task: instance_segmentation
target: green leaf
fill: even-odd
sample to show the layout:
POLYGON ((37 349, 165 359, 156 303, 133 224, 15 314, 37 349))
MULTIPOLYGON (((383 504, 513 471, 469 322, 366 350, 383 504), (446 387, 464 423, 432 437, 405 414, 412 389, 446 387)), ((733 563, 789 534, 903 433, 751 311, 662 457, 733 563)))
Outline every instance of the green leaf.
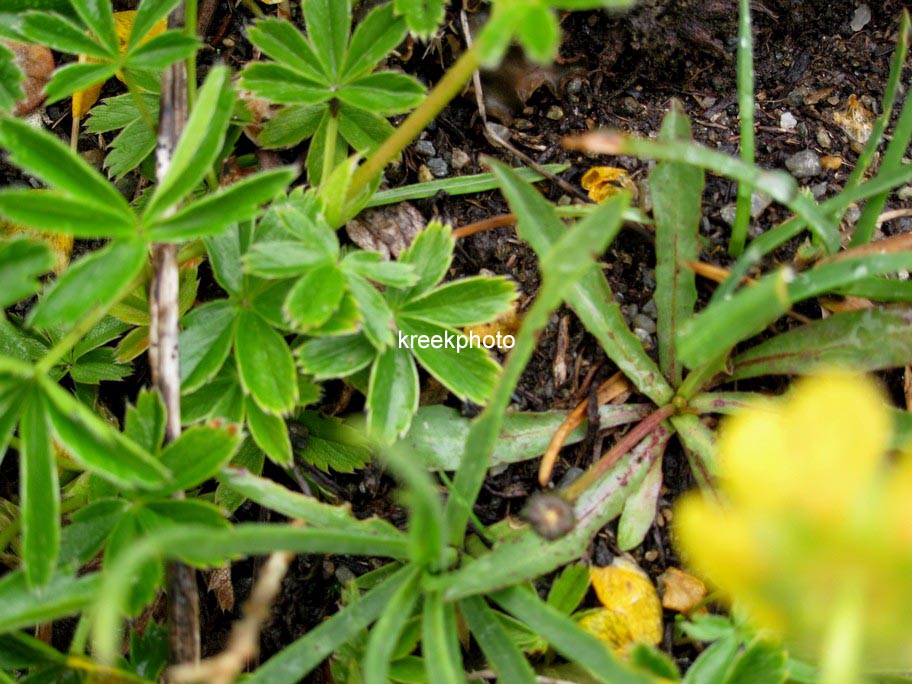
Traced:
POLYGON ((22 383, 20 378, 10 378, 6 376, 0 376, 0 464, 2 462, 13 431, 21 413, 25 394, 28 388, 27 384, 22 383))
POLYGON ((295 684, 348 641, 352 639, 384 613, 389 603, 405 583, 412 577, 413 569, 406 566, 350 605, 343 608, 302 637, 285 648, 266 662, 248 678, 248 684, 295 684))
POLYGON ((806 374, 822 367, 845 367, 864 372, 900 367, 912 363, 912 342, 909 332, 912 321, 912 312, 902 309, 889 309, 874 308, 835 314, 825 319, 812 322, 763 342, 734 358, 732 378, 739 379, 769 375, 789 375, 806 374))
POLYGON ((365 647, 362 668, 364 676, 364 684, 388 684, 390 662, 393 658, 401 635, 412 614, 420 593, 419 581, 421 576, 418 567, 411 567, 409 576, 392 597, 388 605, 381 615, 375 626, 370 632, 365 647))
POLYGON ((346 273, 346 280, 350 291, 361 313, 364 333, 374 346, 380 350, 394 343, 394 325, 393 314, 383 296, 366 280, 362 277, 352 273, 346 273))
POLYGON ((511 305, 518 295, 513 282, 504 277, 475 276, 458 280, 441 286, 419 298, 410 300, 400 311, 402 315, 446 326, 467 326, 488 322, 511 310, 511 305))
POLYGON ((77 578, 66 574, 55 575, 40 591, 31 591, 22 571, 13 571, 0 578, 0 603, 4 607, 0 617, 0 632, 8 633, 78 613, 90 604, 98 595, 101 590, 101 575, 97 573, 88 574, 77 578))
POLYGON ((281 335, 256 314, 245 310, 239 314, 235 341, 235 352, 239 377, 245 392, 250 394, 264 412, 275 414, 287 413, 294 408, 298 395, 294 360, 288 347, 281 335))
MULTIPOLYGON (((665 161, 658 164, 649 175, 656 229, 656 282, 655 299, 658 311, 657 322, 660 366, 667 379, 675 386, 681 385, 682 367, 676 356, 675 343, 676 332, 680 324, 692 317, 697 296, 694 271, 686 266, 685 262, 697 260, 700 251, 699 232, 704 175, 704 171, 678 162, 665 161)), ((666 139, 692 140, 690 124, 679 102, 675 100, 663 123, 661 135, 666 139)))
POLYGON ((115 57, 117 53, 113 53, 88 36, 80 26, 58 14, 45 12, 26 12, 22 17, 19 27, 21 34, 34 43, 45 45, 54 50, 75 55, 81 54, 102 59, 115 57))
POLYGON ((418 405, 419 391, 418 374, 410 353, 406 350, 390 346, 378 356, 371 369, 369 390, 367 400, 368 427, 371 435, 383 444, 390 444, 407 431, 418 405))
POLYGON ((399 72, 383 71, 362 76, 342 86, 337 93, 338 99, 352 106, 382 115, 391 115, 401 113, 417 106, 423 101, 425 94, 424 87, 412 77, 399 72))
POLYGON ((55 70, 51 79, 44 89, 46 96, 45 104, 52 104, 92 86, 102 84, 112 77, 118 71, 118 65, 114 63, 78 63, 74 62, 65 65, 55 70))
POLYGON ((319 60, 310 42, 288 21, 269 18, 257 22, 247 33, 250 42, 272 59, 299 72, 302 76, 315 83, 325 82, 326 78, 319 60))
POLYGON ((157 22, 168 15, 174 7, 178 5, 179 0, 143 0, 139 5, 137 12, 134 18, 133 24, 128 41, 128 45, 137 45, 150 32, 157 22))
POLYGON ((239 422, 243 420, 245 415, 245 402, 243 393, 233 363, 222 367, 221 371, 210 381, 206 383, 198 390, 182 397, 181 406, 182 423, 186 425, 202 420, 220 418, 234 422, 239 422))
POLYGON ((285 422, 281 417, 267 413, 261 410, 257 404, 248 397, 245 402, 247 422, 251 435, 256 443, 269 457, 272 461, 280 465, 286 466, 292 463, 293 456, 291 444, 285 422))
POLYGON ((339 307, 346 288, 345 276, 335 263, 326 263, 311 270, 299 279, 289 292, 283 307, 284 317, 295 330, 304 332, 321 325, 327 321, 339 307))
POLYGON ((340 75, 348 41, 351 18, 350 0, 304 0, 301 5, 309 37, 317 55, 324 67, 324 74, 331 80, 336 80, 340 75))
POLYGON ((362 334, 338 337, 310 339, 297 349, 296 354, 301 368, 318 380, 345 377, 362 369, 371 363, 376 353, 375 349, 362 334))
POLYGON ((374 282, 393 287, 406 287, 414 284, 418 280, 412 267, 408 264, 384 260, 381 254, 377 252, 362 250, 347 253, 341 264, 342 268, 358 274, 374 282))
POLYGON ((105 347, 92 350, 76 360, 69 370, 70 375, 74 382, 78 383, 96 385, 103 381, 118 381, 131 375, 133 371, 131 364, 124 364, 116 362, 115 351, 112 347, 105 347))
POLYGON ((156 187, 143 213, 143 221, 148 224, 161 217, 163 213, 177 204, 193 191, 210 169, 222 150, 228 125, 233 111, 235 97, 230 81, 230 73, 224 66, 217 66, 211 70, 198 94, 198 98, 172 156, 166 175, 156 187))
POLYGON ((33 240, 18 236, 11 239, 0 241, 0 294, 0 310, 36 293, 41 287, 38 277, 50 271, 54 267, 55 259, 46 242, 33 240))
POLYGON ((32 392, 25 405, 20 423, 21 454, 20 465, 20 491, 22 515, 22 554, 27 583, 31 588, 47 585, 52 578, 58 555, 60 538, 60 494, 56 464, 49 434, 49 428, 45 406, 40 394, 32 392))
MULTIPOLYGON (((265 461, 265 454, 249 436, 243 443, 235 457, 231 461, 229 470, 256 475, 262 472, 265 461)), ((220 482, 215 491, 214 503, 231 515, 248 499, 240 490, 228 486, 222 479, 226 471, 224 468, 222 472, 218 477, 220 482)))
MULTIPOLYGON (((326 264, 326 257, 316 251, 312 245, 286 240, 257 243, 253 245, 248 253, 244 255, 243 262, 249 274, 265 278, 290 278, 298 276, 313 267, 326 264)), ((334 267, 334 263, 329 264, 334 267)))
POLYGON ((681 684, 702 684, 706 682, 723 682, 739 649, 739 639, 733 635, 729 635, 718 640, 701 653, 685 674, 681 684))
POLYGON ((394 306, 418 297, 428 292, 444 278, 451 263, 455 242, 450 227, 434 220, 422 231, 418 234, 413 242, 399 257, 399 262, 412 265, 418 277, 418 282, 408 290, 390 293, 390 300, 394 306))
POLYGON ((445 4, 443 0, 393 0, 393 6, 396 13, 404 16, 410 31, 419 38, 427 40, 437 29, 444 17, 445 4))
POLYGON ((518 41, 531 59, 540 63, 549 63, 556 57, 560 43, 560 28, 557 18, 552 10, 544 3, 530 3, 520 15, 516 27, 518 41))
POLYGON ((156 36, 130 50, 126 57, 126 68, 131 69, 149 69, 162 70, 176 62, 194 55, 201 45, 196 39, 181 32, 171 30, 156 36))
POLYGON ((466 680, 462 665, 454 605, 443 602, 442 595, 438 592, 429 592, 424 595, 422 626, 422 653, 428 680, 437 684, 465 684, 466 680))
POLYGON ((77 462, 103 478, 123 488, 131 489, 137 486, 154 487, 165 484, 171 475, 160 463, 97 416, 88 408, 51 380, 43 378, 40 381, 47 400, 46 405, 49 420, 59 440, 77 462))
POLYGON ((648 684, 653 680, 645 675, 634 673, 613 656, 611 651, 598 639, 578 626, 574 621, 539 599, 534 591, 518 586, 496 592, 492 596, 493 600, 540 635, 559 653, 570 660, 583 666, 597 681, 606 684, 648 684))
POLYGON ((390 123, 383 117, 371 111, 360 109, 344 103, 340 103, 339 112, 339 133, 357 151, 365 154, 377 148, 393 133, 394 129, 390 123))
POLYGON ((160 456, 160 463, 172 473, 172 479, 165 488, 156 487, 156 494, 165 495, 181 490, 191 489, 214 477, 224 465, 228 463, 240 445, 242 438, 238 424, 223 424, 219 421, 210 425, 192 426, 181 433, 179 437, 165 446, 160 456))
POLYGON ((17 102, 25 96, 21 86, 24 76, 15 61, 14 54, 4 45, 0 43, 0 112, 7 112, 13 110, 17 102))
POLYGON ((786 681, 787 669, 787 657, 785 651, 780 647, 769 642, 757 639, 746 648, 738 657, 731 671, 725 680, 725 684, 781 684, 786 681))
POLYGON ((71 0, 73 7, 83 22, 99 39, 112 55, 118 55, 119 43, 116 33, 112 5, 107 0, 71 0))
POLYGON ((241 86, 276 104, 306 105, 315 106, 333 99, 333 91, 321 82, 313 81, 290 68, 277 63, 255 62, 247 66, 242 73, 241 86))
POLYGON ((668 442, 668 438, 661 440, 655 440, 648 449, 659 453, 649 456, 654 459, 651 466, 642 482, 626 501, 618 525, 617 542, 619 548, 623 551, 628 551, 640 545, 651 528, 655 520, 658 502, 663 481, 662 464, 662 456, 668 442))
POLYGON ((460 398, 468 399, 479 405, 486 403, 496 383, 500 368, 483 346, 466 346, 461 349, 456 345, 460 342, 469 345, 471 340, 454 329, 402 316, 398 320, 400 331, 398 344, 404 345, 403 337, 408 338, 407 347, 423 366, 446 387, 460 398), (444 347, 449 342, 453 344, 448 348, 444 347))
POLYGON ((226 292, 239 298, 244 290, 244 275, 240 265, 241 259, 249 247, 250 231, 238 226, 232 226, 220 234, 204 238, 208 256, 216 281, 226 292))
POLYGON ((154 151, 156 144, 155 134, 149 128, 145 121, 135 120, 124 128, 108 145, 109 152, 105 158, 105 165, 111 175, 118 179, 141 164, 154 151))
POLYGON ((234 341, 238 311, 235 306, 226 300, 215 300, 193 310, 184 317, 179 338, 179 345, 181 356, 181 387, 183 392, 192 392, 210 381, 224 365, 234 341))
MULTIPOLYGON (((163 526, 157 515, 147 513, 142 505, 134 505, 127 509, 117 522, 108 539, 105 548, 105 568, 109 567, 125 554, 147 534, 160 530, 163 526)), ((125 611, 130 616, 139 615, 144 605, 152 601, 164 578, 164 571, 161 563, 156 559, 149 559, 135 570, 132 583, 126 600, 125 611)))
POLYGON ((582 563, 574 563, 565 567, 554 581, 547 596, 547 603, 564 615, 569 615, 574 612, 588 591, 590 585, 589 568, 582 563))
POLYGON ((147 245, 142 241, 117 241, 102 249, 91 253, 74 262, 50 287, 30 313, 30 324, 35 327, 46 328, 57 326, 64 322, 74 323, 84 316, 89 310, 106 307, 118 299, 140 272, 147 260, 147 245))
MULTIPOLYGON (((90 132, 97 133, 109 132, 123 128, 134 122, 142 120, 134 96, 128 93, 123 95, 105 98, 100 104, 92 108, 85 123, 85 129, 90 132)), ((159 105, 157 96, 150 93, 142 93, 140 96, 153 117, 157 119, 159 105)))
POLYGON ((372 455, 362 430, 355 429, 335 417, 324 417, 313 411, 305 411, 297 417, 296 423, 303 426, 309 433, 304 448, 295 447, 298 456, 326 473, 331 469, 341 473, 351 473, 364 467, 371 459, 372 455))
POLYGON ((128 238, 135 235, 135 219, 125 217, 116 211, 100 207, 94 202, 87 201, 81 197, 70 197, 55 191, 43 190, 0 190, 0 216, 4 216, 13 223, 33 228, 40 231, 47 231, 70 234, 76 237, 93 238, 99 237, 128 238))
POLYGON ((374 517, 362 520, 357 519, 347 507, 327 504, 313 497, 294 492, 271 480, 254 475, 247 471, 229 467, 222 470, 219 480, 222 484, 242 494, 247 498, 262 506, 295 520, 299 520, 310 526, 323 528, 350 529, 359 528, 401 540, 402 533, 383 519, 374 517))
MULTIPOLYGON (((567 297, 567 302, 587 329, 597 340, 607 355, 636 387, 659 406, 671 401, 674 391, 665 381, 659 369, 645 351, 640 341, 629 329, 600 268, 596 267, 586 274, 567 297)), ((532 246, 541 259, 567 230, 556 215, 552 207, 533 187, 523 182, 513 170, 495 164, 494 173, 511 208, 518 218, 517 226, 520 236, 532 246)))
POLYGON ((122 217, 124 223, 134 223, 132 211, 124 198, 112 184, 60 140, 44 130, 35 128, 23 121, 15 119, 2 119, 0 123, 0 144, 10 152, 10 161, 55 189, 69 196, 80 199, 86 204, 94 204, 108 213, 122 217))
POLYGON ((293 105, 283 108, 274 116, 263 124, 258 140, 264 149, 271 149, 291 147, 314 135, 327 109, 327 105, 323 104, 315 105, 293 105))
POLYGON ((678 681, 682 677, 674 660, 664 652, 655 647, 644 644, 635 644, 629 649, 630 664, 639 670, 645 671, 664 679, 671 681, 678 681))
POLYGON ((298 173, 294 168, 280 168, 257 173, 209 195, 180 210, 172 216, 159 220, 148 226, 149 236, 153 241, 184 241, 222 232, 229 224, 248 220, 258 216, 262 204, 271 200, 289 184, 298 173))
POLYGON ((368 14, 357 26, 352 36, 341 72, 344 79, 354 78, 373 69, 405 39, 407 27, 403 19, 395 15, 393 5, 385 4, 371 10, 368 14))
POLYGON ((156 389, 142 389, 139 394, 135 405, 128 405, 126 412, 124 431, 125 436, 150 453, 157 453, 165 437, 166 411, 160 392, 156 389))
POLYGON ((476 596, 467 598, 460 602, 460 608, 473 635, 501 681, 534 684, 537 680, 535 673, 524 656, 483 598, 476 596))

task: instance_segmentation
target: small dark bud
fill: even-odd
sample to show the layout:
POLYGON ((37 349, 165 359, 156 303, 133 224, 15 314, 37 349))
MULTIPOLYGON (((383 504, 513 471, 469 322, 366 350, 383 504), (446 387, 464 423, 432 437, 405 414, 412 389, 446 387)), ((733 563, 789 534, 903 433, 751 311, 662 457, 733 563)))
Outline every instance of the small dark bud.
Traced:
POLYGON ((547 540, 554 540, 564 536, 574 528, 576 521, 572 506, 568 501, 559 495, 552 493, 536 493, 529 498, 521 514, 522 518, 531 524, 536 533, 547 540))

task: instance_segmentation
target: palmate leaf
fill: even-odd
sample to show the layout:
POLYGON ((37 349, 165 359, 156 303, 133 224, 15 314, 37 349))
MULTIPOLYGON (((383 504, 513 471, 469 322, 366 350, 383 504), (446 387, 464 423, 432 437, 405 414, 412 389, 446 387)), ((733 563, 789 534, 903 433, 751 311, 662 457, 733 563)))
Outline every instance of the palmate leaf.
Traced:
POLYGON ((348 40, 351 21, 351 0, 305 0, 302 4, 302 10, 310 39, 327 77, 333 81, 337 81, 340 75, 348 40))
POLYGON ((117 57, 114 53, 92 38, 77 24, 58 14, 43 12, 26 12, 22 17, 19 29, 23 36, 35 43, 45 45, 56 51, 68 53, 76 55, 81 54, 91 57, 102 59, 117 57))
POLYGON ((444 18, 445 0, 394 0, 393 6, 397 14, 404 16, 409 30, 419 38, 426 39, 434 33, 444 18))
POLYGON ((341 101, 354 107, 384 115, 391 115, 405 111, 420 104, 424 97, 424 88, 413 78, 405 74, 389 71, 383 71, 362 76, 338 89, 337 96, 341 101))
POLYGON ((394 13, 394 4, 387 3, 374 9, 357 25, 350 41, 342 69, 345 78, 355 78, 370 71, 405 39, 406 31, 406 22, 394 13))
POLYGON ((252 44, 259 48, 263 53, 272 59, 294 69, 302 76, 315 83, 324 82, 326 78, 318 57, 311 43, 294 26, 291 22, 277 19, 267 19, 257 22, 247 33, 252 44))
POLYGON ((73 7, 83 22, 108 50, 112 54, 117 54, 119 46, 111 3, 106 0, 72 0, 73 7))

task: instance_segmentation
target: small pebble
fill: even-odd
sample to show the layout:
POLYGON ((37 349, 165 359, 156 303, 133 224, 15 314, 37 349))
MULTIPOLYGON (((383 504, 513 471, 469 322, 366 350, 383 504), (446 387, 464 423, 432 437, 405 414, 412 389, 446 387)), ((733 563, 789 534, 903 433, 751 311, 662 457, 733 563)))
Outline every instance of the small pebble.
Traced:
POLYGON ((721 218, 728 224, 733 226, 735 219, 737 211, 736 206, 734 203, 723 206, 720 211, 721 218))
POLYGON ((655 277, 655 269, 650 268, 643 271, 642 275, 643 279, 643 283, 646 287, 650 289, 655 288, 656 284, 655 277))
POLYGON ((527 119, 523 118, 515 118, 512 123, 513 128, 519 131, 526 131, 530 130, 536 126, 533 123, 527 119))
POLYGON ((509 141, 511 136, 510 131, 507 127, 500 124, 494 123, 489 123, 488 128, 494 135, 504 141, 509 141))
POLYGON ((861 215, 861 211, 858 207, 853 205, 848 208, 845 213, 845 220, 849 225, 853 225, 857 222, 861 215))
POLYGON ((912 185, 906 185, 899 189, 897 195, 900 200, 905 201, 912 199, 912 185))
POLYGON ((573 76, 569 81, 566 86, 565 91, 569 96, 574 97, 578 96, 581 92, 583 83, 582 80, 579 76, 573 76))
POLYGON ((642 307, 642 312, 654 320, 657 316, 657 305, 653 297, 642 307))
POLYGON ((818 175, 821 171, 821 166, 820 159, 814 151, 810 150, 804 150, 791 156, 786 160, 785 164, 790 173, 796 178, 800 179, 813 177, 818 175))
POLYGON ((634 316, 633 323, 635 327, 644 331, 650 334, 654 334, 656 331, 656 322, 644 314, 641 313, 634 316))
POLYGON ((850 27, 853 32, 861 31, 871 20, 872 17, 870 8, 865 2, 856 8, 852 21, 851 19, 850 27))
POLYGON ((564 118, 564 112, 562 108, 556 105, 549 107, 545 117, 556 122, 564 118))
POLYGON ((787 111, 782 113, 779 124, 781 129, 788 131, 793 131, 798 123, 796 117, 792 114, 787 111))
POLYGON ((641 343, 644 349, 648 351, 654 348, 654 343, 651 334, 644 330, 638 327, 634 327, 633 331, 641 343))
POLYGON ((563 195, 558 199, 557 204, 559 206, 568 206, 572 203, 572 199, 567 195, 563 195))
POLYGON ((649 550, 644 555, 644 559, 648 562, 654 562, 658 559, 659 555, 658 551, 654 550, 649 550))
POLYGON ((830 135, 826 129, 822 127, 818 128, 816 136, 817 142, 821 147, 825 149, 829 149, 832 144, 832 140, 830 135))
POLYGON ((452 157, 451 162, 454 170, 461 170, 471 165, 472 161, 471 157, 466 152, 459 148, 455 148, 452 152, 452 157))
POLYGON ((639 110, 639 103, 633 96, 627 96, 622 98, 618 104, 618 110, 622 115, 629 116, 633 116, 637 114, 639 110))
POLYGON ((824 196, 826 192, 828 187, 828 183, 826 181, 813 185, 810 189, 813 196, 817 199, 819 199, 824 196))
POLYGON ((804 104, 806 96, 810 93, 806 87, 798 87, 790 92, 787 96, 787 100, 789 104, 795 107, 799 107, 804 104))
POLYGON ((760 191, 754 191, 751 196, 751 217, 755 219, 761 216, 770 205, 772 202, 772 198, 760 191))
POLYGON ((415 143, 414 149, 417 153, 427 157, 432 157, 436 154, 436 150, 434 146, 430 141, 426 140, 420 140, 415 143))
POLYGON ((438 157, 435 157, 428 160, 427 166, 433 176, 439 178, 446 178, 449 174, 449 166, 446 161, 438 157))
POLYGON ((418 182, 427 182, 432 181, 434 177, 427 165, 422 164, 418 170, 418 182))

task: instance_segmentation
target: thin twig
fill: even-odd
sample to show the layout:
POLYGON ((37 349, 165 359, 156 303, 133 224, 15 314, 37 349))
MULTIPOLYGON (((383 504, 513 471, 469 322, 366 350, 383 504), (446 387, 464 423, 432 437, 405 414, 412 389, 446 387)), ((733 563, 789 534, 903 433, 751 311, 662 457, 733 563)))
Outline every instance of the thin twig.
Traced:
MULTIPOLYGON (((153 271, 149 294, 150 318, 149 357, 153 386, 160 391, 166 410, 165 443, 172 441, 181 434, 179 354, 178 348, 179 282, 177 259, 177 246, 173 244, 154 244, 152 250, 153 271)), ((172 561, 167 566, 168 620, 169 632, 169 660, 172 664, 197 662, 200 656, 199 598, 195 570, 185 564, 172 561)), ((166 175, 171 166, 173 154, 187 119, 186 62, 178 61, 162 74, 160 114, 156 154, 156 173, 159 183, 166 175)), ((168 28, 182 29, 184 22, 184 5, 181 1, 169 15, 168 28)), ((175 498, 183 498, 183 492, 177 492, 175 498)))
POLYGON ((458 239, 496 228, 509 226, 515 224, 517 220, 515 214, 506 214, 496 216, 463 226, 452 231, 453 238, 458 239))

